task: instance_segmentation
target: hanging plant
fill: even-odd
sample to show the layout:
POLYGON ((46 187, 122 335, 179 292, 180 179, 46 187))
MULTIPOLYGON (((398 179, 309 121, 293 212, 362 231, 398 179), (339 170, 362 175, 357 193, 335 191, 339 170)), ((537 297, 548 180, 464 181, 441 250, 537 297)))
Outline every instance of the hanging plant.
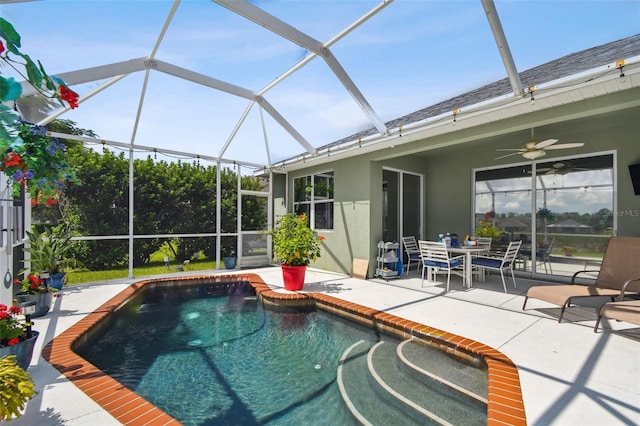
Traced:
MULTIPOLYGON (((22 94, 22 85, 11 77, 7 78, 0 74, 0 108, 0 170, 5 172, 13 184, 13 195, 19 195, 21 186, 26 187, 33 204, 44 202, 48 205, 55 204, 65 181, 77 181, 74 171, 70 167, 65 157, 66 147, 55 138, 48 136, 44 127, 22 120, 16 112, 3 102, 17 100, 22 94)), ((0 17, 0 60, 13 69, 31 85, 38 93, 46 98, 55 99, 63 106, 78 107, 78 95, 74 92, 60 79, 54 76, 49 76, 40 62, 35 62, 26 54, 20 51, 21 43, 20 36, 9 22, 0 17)))

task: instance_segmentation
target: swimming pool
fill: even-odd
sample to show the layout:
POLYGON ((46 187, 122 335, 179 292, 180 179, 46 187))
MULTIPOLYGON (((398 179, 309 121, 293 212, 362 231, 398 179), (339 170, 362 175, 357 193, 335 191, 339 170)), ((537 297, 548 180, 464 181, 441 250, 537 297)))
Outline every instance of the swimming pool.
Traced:
MULTIPOLYGON (((76 354, 73 350, 102 332, 113 312, 123 309, 129 299, 139 293, 142 288, 163 287, 179 288, 194 281, 220 286, 230 285, 229 281, 248 281, 266 304, 280 307, 293 305, 308 307, 313 306, 347 318, 351 321, 364 324, 368 327, 403 339, 412 338, 480 364, 487 372, 490 385, 487 396, 487 424, 495 420, 515 424, 526 424, 520 391, 517 371, 509 359, 496 350, 479 343, 385 313, 318 293, 306 294, 274 291, 255 274, 226 277, 216 276, 149 280, 137 282, 48 344, 42 355, 86 393, 124 424, 143 424, 150 421, 171 425, 172 419, 156 407, 122 387, 119 383, 76 354)), ((294 316, 288 316, 287 325, 295 327, 299 320, 294 316)), ((178 393, 178 397, 184 399, 185 395, 178 393)), ((199 344, 191 340, 191 344, 199 344)))
MULTIPOLYGON (((357 425, 357 421, 342 399, 341 389, 354 401, 365 418, 394 421, 407 415, 389 404, 368 389, 366 358, 372 347, 382 340, 388 351, 378 350, 376 356, 376 374, 386 375, 385 383, 396 381, 393 387, 409 391, 408 387, 421 387, 419 402, 436 415, 454 424, 486 424, 486 404, 470 405, 418 382, 413 383, 398 369, 401 364, 393 361, 399 340, 378 334, 374 330, 321 311, 303 312, 279 312, 264 308, 247 282, 239 282, 228 288, 230 296, 196 285, 174 289, 155 288, 137 295, 112 318, 110 326, 77 350, 79 354, 108 374, 188 426, 207 424, 270 424, 287 425, 316 424, 357 425), (361 351, 347 352, 356 345, 361 351)), ((436 360, 440 370, 455 370, 457 379, 472 382, 475 392, 486 396, 486 373, 470 364, 441 356, 436 360)), ((416 344, 407 354, 417 360, 433 358, 443 352, 416 344)), ((415 416, 416 420, 404 424, 424 424, 422 416, 415 416)))

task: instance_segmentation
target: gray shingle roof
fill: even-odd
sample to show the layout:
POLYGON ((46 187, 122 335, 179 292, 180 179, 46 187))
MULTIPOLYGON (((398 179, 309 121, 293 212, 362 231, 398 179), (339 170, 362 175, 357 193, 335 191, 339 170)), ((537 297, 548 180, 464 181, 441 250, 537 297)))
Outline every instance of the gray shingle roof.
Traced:
MULTIPOLYGON (((573 75, 614 62, 618 60, 640 55, 640 33, 630 37, 577 52, 565 56, 519 73, 523 88, 539 85, 565 77, 573 75)), ((512 92, 512 90, 508 77, 500 80, 390 121, 384 124, 389 128, 395 128, 406 125, 458 109, 502 96, 512 92)), ((367 130, 360 132, 318 148, 321 149, 376 134, 377 130, 373 127, 367 130)))

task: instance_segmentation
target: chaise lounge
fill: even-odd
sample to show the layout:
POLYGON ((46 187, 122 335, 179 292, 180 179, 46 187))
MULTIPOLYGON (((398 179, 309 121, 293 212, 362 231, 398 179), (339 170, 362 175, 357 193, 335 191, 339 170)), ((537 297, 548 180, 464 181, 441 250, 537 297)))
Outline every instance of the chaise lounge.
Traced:
POLYGON ((597 332, 600 323, 602 318, 608 318, 628 322, 633 324, 640 325, 640 300, 631 300, 625 301, 609 302, 602 305, 599 311, 598 318, 594 327, 594 332, 597 332))
POLYGON ((603 258, 601 267, 599 271, 586 270, 577 272, 572 276, 571 284, 563 285, 543 285, 531 287, 527 292, 523 305, 523 311, 529 298, 539 299, 562 307, 558 320, 561 323, 566 308, 576 299, 604 296, 620 302, 627 296, 640 294, 640 237, 614 237, 610 238, 608 245, 603 258), (578 275, 590 272, 599 272, 594 285, 584 285, 575 282, 578 275))

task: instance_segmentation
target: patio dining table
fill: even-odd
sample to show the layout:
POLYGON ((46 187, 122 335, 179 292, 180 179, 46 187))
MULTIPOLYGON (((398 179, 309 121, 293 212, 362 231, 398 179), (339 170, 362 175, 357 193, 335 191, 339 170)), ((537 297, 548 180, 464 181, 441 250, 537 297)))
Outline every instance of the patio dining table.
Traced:
POLYGON ((490 248, 486 246, 451 246, 446 248, 449 253, 460 254, 464 254, 464 269, 463 286, 468 288, 472 288, 472 254, 488 253, 490 248))

